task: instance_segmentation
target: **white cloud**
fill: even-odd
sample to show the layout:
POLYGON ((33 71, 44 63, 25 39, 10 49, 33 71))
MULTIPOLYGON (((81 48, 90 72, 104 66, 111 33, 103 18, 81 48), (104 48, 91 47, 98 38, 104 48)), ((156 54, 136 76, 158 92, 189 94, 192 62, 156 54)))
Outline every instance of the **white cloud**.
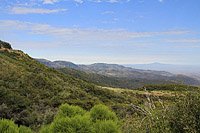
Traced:
POLYGON ((51 9, 53 10, 49 9, 37 8, 33 8, 19 7, 13 7, 10 12, 10 14, 26 14, 33 13, 42 14, 51 13, 55 13, 60 12, 67 11, 67 9, 51 9))
POLYGON ((103 2, 115 3, 118 2, 124 3, 125 2, 129 2, 129 0, 128 1, 124 0, 88 0, 86 1, 96 2, 100 2, 98 3, 103 2))
POLYGON ((165 0, 158 0, 159 2, 163 2, 165 0))
POLYGON ((71 27, 75 28, 79 28, 81 26, 79 25, 74 25, 71 27))
POLYGON ((101 0, 89 0, 87 1, 94 2, 101 3, 103 1, 101 0))
POLYGON ((52 5, 59 2, 66 2, 73 1, 77 3, 90 2, 105 3, 105 2, 112 3, 123 3, 130 2, 130 0, 26 0, 28 1, 20 0, 15 0, 11 1, 10 3, 10 1, 6 4, 11 5, 13 5, 10 7, 17 6, 28 6, 30 7, 34 5, 39 6, 41 6, 41 4, 50 4, 52 5))
POLYGON ((44 2, 42 3, 45 4, 54 4, 55 2, 59 2, 59 0, 39 0, 44 2))
POLYGON ((117 18, 112 19, 115 21, 119 21, 119 19, 117 18))
POLYGON ((107 1, 111 3, 120 2, 118 0, 109 0, 107 1))
POLYGON ((82 4, 83 2, 83 0, 74 0, 74 1, 82 4))
POLYGON ((63 28, 59 28, 46 24, 40 24, 27 22, 23 22, 11 20, 0 20, 0 30, 11 31, 11 32, 18 31, 24 32, 30 34, 36 34, 54 37, 59 39, 66 40, 97 40, 106 41, 125 40, 129 40, 135 38, 151 37, 160 36, 171 36, 189 33, 192 31, 173 31, 153 32, 138 32, 128 31, 124 29, 83 29, 63 28))
POLYGON ((101 23, 108 24, 114 24, 120 21, 119 20, 118 18, 115 18, 111 21, 104 21, 101 23))

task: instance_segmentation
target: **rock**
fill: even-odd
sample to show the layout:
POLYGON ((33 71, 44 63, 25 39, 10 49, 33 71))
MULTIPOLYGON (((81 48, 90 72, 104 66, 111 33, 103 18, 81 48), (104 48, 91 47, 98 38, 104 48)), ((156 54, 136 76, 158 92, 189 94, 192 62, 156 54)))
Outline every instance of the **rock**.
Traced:
POLYGON ((0 40, 0 49, 12 49, 11 45, 8 43, 0 40))

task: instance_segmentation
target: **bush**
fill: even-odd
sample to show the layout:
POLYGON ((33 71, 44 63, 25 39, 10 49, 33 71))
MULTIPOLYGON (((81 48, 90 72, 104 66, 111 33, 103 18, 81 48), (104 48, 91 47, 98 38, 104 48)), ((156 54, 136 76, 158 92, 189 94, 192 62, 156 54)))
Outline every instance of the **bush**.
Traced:
POLYGON ((1 119, 0 122, 0 133, 31 133, 33 132, 29 129, 23 126, 17 127, 19 126, 15 124, 13 120, 1 119))
POLYGON ((90 115, 83 115, 85 116, 77 115, 75 116, 70 118, 68 117, 58 119, 53 122, 50 128, 50 130, 54 133, 60 132, 73 133, 90 133, 94 132, 94 130, 92 126, 91 120, 89 116, 90 115))
POLYGON ((73 117, 77 115, 83 115, 87 112, 80 107, 79 106, 75 106, 67 104, 63 104, 59 107, 59 111, 57 116, 58 118, 67 117, 68 116, 69 117, 73 117))
POLYGON ((98 105, 92 108, 90 112, 87 112, 81 108, 77 106, 67 105, 69 104, 64 104, 60 106, 58 114, 55 118, 55 120, 49 125, 41 129, 40 133, 56 133, 60 132, 71 133, 96 133, 94 132, 101 133, 119 133, 120 131, 120 125, 115 113, 111 112, 106 106, 102 105, 98 105))
POLYGON ((190 93, 186 95, 188 96, 183 97, 185 98, 184 99, 179 101, 175 106, 171 107, 170 121, 170 125, 173 132, 200 132, 200 94, 198 93, 190 93))
POLYGON ((97 121, 95 125, 94 124, 95 130, 95 132, 98 133, 118 133, 122 132, 118 129, 120 128, 118 123, 111 120, 104 120, 102 121, 97 121))
POLYGON ((107 109, 109 108, 103 105, 96 105, 91 109, 90 114, 93 120, 93 121, 100 120, 110 120, 117 121, 117 117, 115 113, 110 111, 111 110, 107 109))

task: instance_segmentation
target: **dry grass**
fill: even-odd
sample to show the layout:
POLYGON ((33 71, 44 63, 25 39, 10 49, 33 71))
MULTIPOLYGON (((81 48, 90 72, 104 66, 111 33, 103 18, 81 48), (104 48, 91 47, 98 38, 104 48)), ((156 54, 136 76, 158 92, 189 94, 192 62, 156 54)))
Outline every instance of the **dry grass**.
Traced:
POLYGON ((176 93, 175 95, 175 92, 165 91, 153 91, 149 92, 145 91, 132 90, 126 89, 117 88, 107 87, 100 87, 102 88, 114 91, 115 92, 122 93, 120 92, 129 91, 134 93, 145 94, 159 96, 167 95, 172 96, 180 96, 178 95, 183 96, 185 95, 183 94, 178 94, 176 93))

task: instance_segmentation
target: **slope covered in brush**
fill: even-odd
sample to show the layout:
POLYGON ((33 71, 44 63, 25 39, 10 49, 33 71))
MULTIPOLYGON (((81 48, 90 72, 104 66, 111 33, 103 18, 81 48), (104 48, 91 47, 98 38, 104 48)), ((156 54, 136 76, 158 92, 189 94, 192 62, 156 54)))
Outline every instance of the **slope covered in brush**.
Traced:
POLYGON ((86 109, 92 108, 95 104, 102 103, 109 105, 117 103, 122 103, 128 101, 128 99, 121 95, 105 89, 99 88, 93 84, 88 83, 80 79, 65 74, 60 72, 53 68, 50 68, 36 61, 26 54, 21 51, 15 50, 1 50, 0 53, 0 103, 0 118, 14 119, 16 123, 28 126, 35 128, 40 125, 51 122, 55 113, 56 113, 58 107, 63 103, 67 103, 80 106, 86 109))

